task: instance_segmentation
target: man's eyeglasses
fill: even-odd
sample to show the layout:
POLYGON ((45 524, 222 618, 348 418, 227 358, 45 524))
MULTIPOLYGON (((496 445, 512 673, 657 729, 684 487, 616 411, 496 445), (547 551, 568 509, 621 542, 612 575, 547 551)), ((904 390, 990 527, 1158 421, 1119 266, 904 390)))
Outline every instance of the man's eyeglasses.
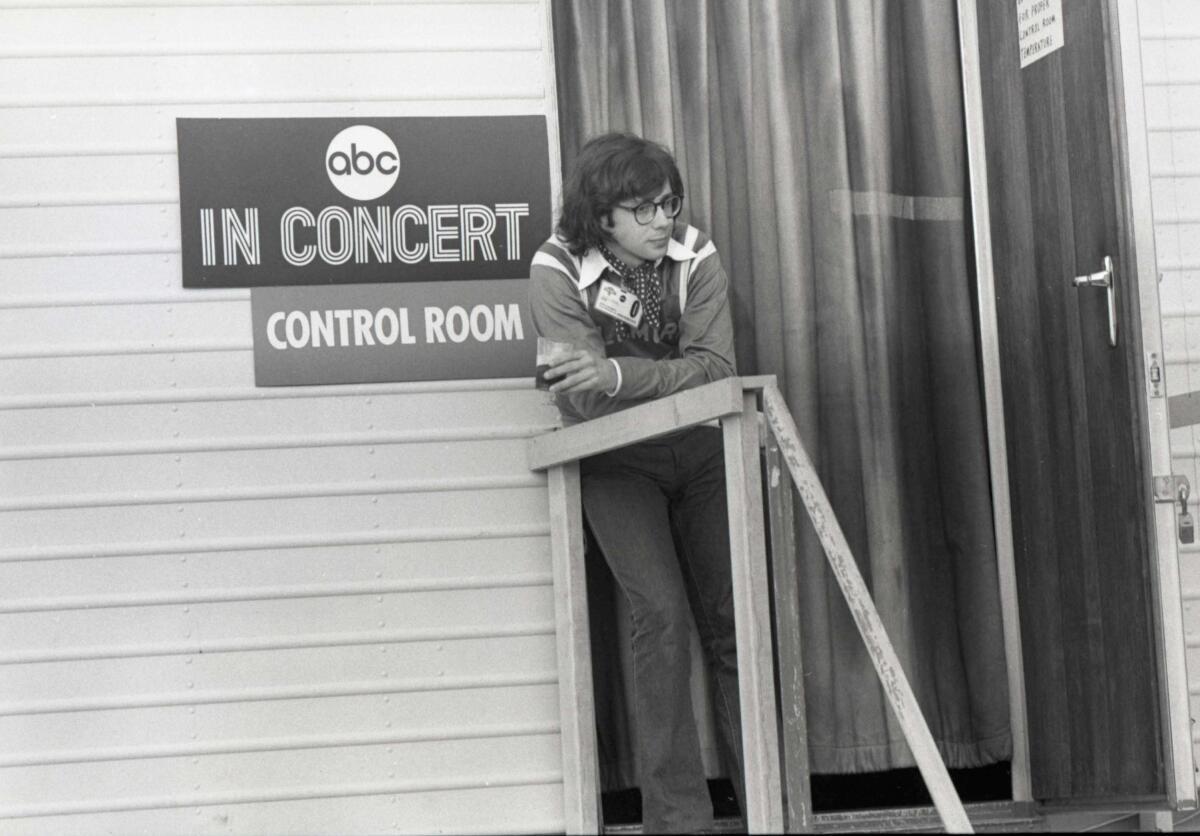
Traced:
POLYGON ((652 222, 656 215, 658 209, 661 208, 665 217, 669 219, 675 218, 681 212, 683 199, 678 195, 668 195, 657 201, 649 201, 633 206, 617 204, 617 207, 632 212, 638 224, 646 225, 652 222))

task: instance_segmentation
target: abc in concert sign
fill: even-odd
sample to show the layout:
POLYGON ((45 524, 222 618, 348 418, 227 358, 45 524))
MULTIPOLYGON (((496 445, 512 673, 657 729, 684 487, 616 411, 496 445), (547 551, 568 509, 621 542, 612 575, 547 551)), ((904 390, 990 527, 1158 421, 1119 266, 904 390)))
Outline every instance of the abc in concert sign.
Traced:
POLYGON ((552 228, 547 126, 543 116, 516 117, 245 119, 177 119, 184 288, 251 288, 256 382, 259 386, 532 376, 534 340, 527 311, 526 292, 531 258, 552 228))

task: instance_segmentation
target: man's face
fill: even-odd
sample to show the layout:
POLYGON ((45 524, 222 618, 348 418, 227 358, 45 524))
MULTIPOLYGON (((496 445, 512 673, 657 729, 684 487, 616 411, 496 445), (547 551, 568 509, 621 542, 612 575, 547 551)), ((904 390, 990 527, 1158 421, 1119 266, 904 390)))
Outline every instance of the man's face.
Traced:
POLYGON ((665 256, 674 226, 674 218, 667 218, 661 207, 656 208, 653 219, 644 225, 636 220, 634 210, 640 203, 660 201, 672 193, 669 183, 665 183, 657 193, 623 200, 611 210, 611 221, 602 223, 611 238, 607 243, 616 256, 631 266, 635 266, 643 260, 654 261, 665 256))

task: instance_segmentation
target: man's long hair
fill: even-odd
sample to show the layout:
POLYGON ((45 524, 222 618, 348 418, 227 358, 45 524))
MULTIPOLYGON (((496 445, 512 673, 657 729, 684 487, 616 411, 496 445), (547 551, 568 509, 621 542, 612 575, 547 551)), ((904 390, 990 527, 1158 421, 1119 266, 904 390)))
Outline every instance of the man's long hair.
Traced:
POLYGON ((657 195, 664 183, 669 183, 673 193, 684 197, 682 178, 674 159, 664 146, 627 133, 608 133, 592 138, 583 146, 563 186, 562 209, 557 231, 573 255, 579 256, 606 240, 607 236, 601 225, 601 220, 610 216, 614 206, 621 201, 657 195))

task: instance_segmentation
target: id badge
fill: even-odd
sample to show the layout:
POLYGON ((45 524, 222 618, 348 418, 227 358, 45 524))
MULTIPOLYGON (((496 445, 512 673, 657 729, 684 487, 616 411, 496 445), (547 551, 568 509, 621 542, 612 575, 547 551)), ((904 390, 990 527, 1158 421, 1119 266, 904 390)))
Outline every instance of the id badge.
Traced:
POLYGON ((599 289, 594 306, 596 310, 635 328, 639 326, 643 313, 642 305, 638 297, 631 292, 618 286, 607 280, 602 280, 599 289))

